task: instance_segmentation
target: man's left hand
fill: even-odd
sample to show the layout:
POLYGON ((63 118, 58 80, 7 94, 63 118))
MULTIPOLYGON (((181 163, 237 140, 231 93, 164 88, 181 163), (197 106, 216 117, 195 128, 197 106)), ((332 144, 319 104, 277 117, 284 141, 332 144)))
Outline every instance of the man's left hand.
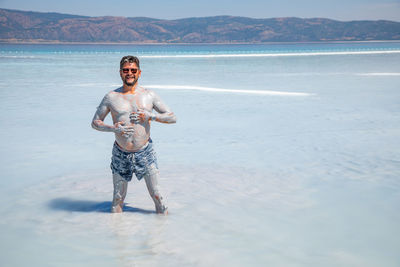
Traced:
POLYGON ((144 109, 138 109, 138 111, 136 112, 131 113, 130 116, 131 121, 134 121, 136 123, 148 121, 151 119, 152 113, 144 109))

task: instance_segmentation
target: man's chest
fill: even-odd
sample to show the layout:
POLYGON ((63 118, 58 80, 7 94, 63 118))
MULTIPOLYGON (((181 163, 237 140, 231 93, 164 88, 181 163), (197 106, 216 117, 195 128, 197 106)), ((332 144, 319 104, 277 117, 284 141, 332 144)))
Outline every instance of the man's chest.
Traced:
POLYGON ((112 113, 117 114, 122 114, 136 112, 140 109, 144 109, 151 110, 152 108, 152 103, 145 98, 141 97, 137 95, 123 95, 116 97, 110 104, 110 108, 112 113))

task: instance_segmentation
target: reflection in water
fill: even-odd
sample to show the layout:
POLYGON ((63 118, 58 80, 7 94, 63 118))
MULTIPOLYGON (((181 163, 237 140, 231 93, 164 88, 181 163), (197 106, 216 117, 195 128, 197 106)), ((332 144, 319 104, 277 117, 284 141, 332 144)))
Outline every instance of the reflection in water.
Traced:
POLYGON ((168 220, 167 216, 159 215, 155 215, 145 221, 131 216, 126 216, 126 213, 121 213, 119 214, 111 214, 110 229, 111 232, 114 236, 113 240, 118 266, 145 266, 150 266, 153 261, 155 265, 165 252, 163 248, 167 247, 166 242, 165 228, 168 220))

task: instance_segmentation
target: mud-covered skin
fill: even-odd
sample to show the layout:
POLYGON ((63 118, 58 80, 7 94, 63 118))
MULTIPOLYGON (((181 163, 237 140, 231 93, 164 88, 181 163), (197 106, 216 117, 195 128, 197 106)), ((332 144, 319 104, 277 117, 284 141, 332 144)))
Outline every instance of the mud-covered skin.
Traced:
MULTIPOLYGON (((147 142, 150 136, 150 129, 151 117, 153 116, 155 121, 163 123, 175 123, 176 119, 175 115, 169 108, 160 98, 157 94, 138 85, 137 81, 140 76, 140 70, 135 74, 130 72, 125 74, 120 70, 121 78, 124 82, 123 86, 106 94, 98 107, 96 112, 92 121, 92 127, 96 130, 115 133, 115 138, 120 147, 127 151, 134 152, 140 150, 147 142), (104 119, 110 112, 114 125, 108 125, 104 123, 104 119), (152 114, 153 109, 158 113, 152 114)), ((126 63, 124 67, 129 68, 133 68, 137 65, 133 63, 126 63)))
MULTIPOLYGON (((123 84, 123 86, 106 94, 98 107, 91 124, 94 129, 105 132, 113 132, 118 146, 122 151, 131 152, 137 152, 145 147, 149 141, 150 135, 150 125, 152 121, 163 123, 176 123, 176 118, 173 112, 163 102, 157 94, 138 85, 138 80, 141 74, 139 67, 136 63, 126 62, 121 67, 120 74, 123 84), (104 120, 110 112, 113 121, 113 125, 105 124, 104 120), (154 109, 156 113, 152 113, 154 109)), ((167 214, 167 208, 159 191, 158 185, 159 175, 158 169, 155 163, 149 162, 149 166, 145 166, 146 171, 143 175, 150 195, 155 203, 156 213, 167 214)), ((123 205, 127 190, 127 183, 129 182, 116 172, 113 172, 114 190, 111 212, 123 212, 123 205)))

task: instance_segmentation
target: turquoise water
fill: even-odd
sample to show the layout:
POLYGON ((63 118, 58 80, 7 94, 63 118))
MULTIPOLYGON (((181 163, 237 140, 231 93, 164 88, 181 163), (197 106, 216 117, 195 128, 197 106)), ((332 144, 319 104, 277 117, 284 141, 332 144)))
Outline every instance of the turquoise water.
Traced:
POLYGON ((322 51, 355 51, 398 50, 400 46, 398 42, 338 42, 334 43, 301 43, 253 44, 209 45, 184 44, 180 45, 162 45, 158 44, 142 45, 131 45, 123 44, 115 45, 97 44, 93 45, 83 44, 74 44, 70 45, 66 44, 61 45, 43 44, 29 45, 31 44, 1 44, 1 49, 0 53, 4 54, 11 53, 91 53, 119 53, 142 54, 140 55, 149 54, 165 54, 169 55, 184 54, 225 54, 244 53, 244 54, 265 52, 266 53, 283 53, 322 51))
POLYGON ((1 172, 1 220, 0 265, 9 266, 112 266, 218 266, 227 264, 237 266, 397 266, 399 248, 400 155, 400 42, 395 42, 363 43, 236 45, 0 45, 1 91, 1 172), (89 123, 103 95, 121 84, 118 72, 120 58, 127 54, 138 55, 141 59, 141 84, 156 91, 178 116, 178 123, 174 125, 153 124, 152 135, 159 158, 162 186, 169 203, 170 215, 163 218, 149 212, 154 208, 143 183, 131 183, 128 194, 128 211, 120 216, 107 213, 112 192, 111 174, 109 168, 113 135, 92 130, 89 123))

